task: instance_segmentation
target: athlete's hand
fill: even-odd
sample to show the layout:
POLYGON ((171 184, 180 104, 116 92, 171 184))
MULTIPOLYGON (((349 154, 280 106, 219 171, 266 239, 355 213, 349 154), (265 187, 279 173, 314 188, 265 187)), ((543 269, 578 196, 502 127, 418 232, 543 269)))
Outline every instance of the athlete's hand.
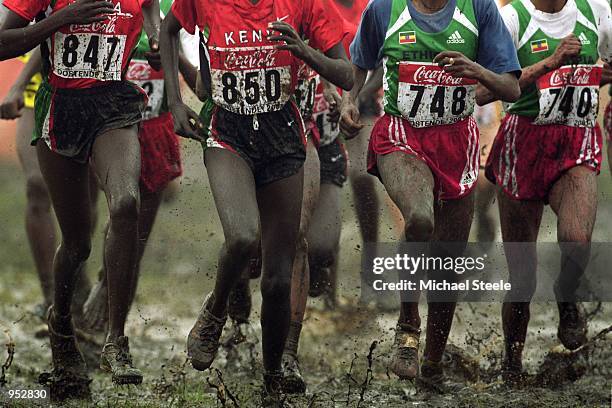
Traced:
POLYGON ((159 50, 159 40, 154 37, 149 39, 150 52, 145 53, 145 57, 150 65, 155 71, 159 71, 162 67, 161 66, 161 56, 159 50))
POLYGON ((57 14, 61 14, 62 20, 69 24, 86 24, 103 21, 107 19, 109 14, 114 14, 114 4, 109 1, 99 0, 77 0, 58 11, 57 14))
POLYGON ((353 101, 347 98, 347 100, 342 103, 340 111, 340 128, 342 132, 346 139, 352 139, 358 135, 360 131, 364 126, 364 124, 360 122, 360 114, 358 108, 353 101))
POLYGON ((8 94, 5 98, 0 105, 0 119, 4 119, 11 120, 21 117, 21 111, 25 105, 24 106, 23 90, 17 90, 11 89, 8 94))
POLYGON ((295 30, 290 24, 280 21, 269 23, 269 28, 280 33, 278 34, 268 36, 268 40, 282 43, 275 47, 280 50, 287 50, 297 57, 303 60, 308 51, 308 46, 301 38, 295 30))
POLYGON ((471 60, 459 52, 453 51, 445 51, 440 53, 434 58, 433 62, 438 64, 438 66, 455 78, 466 78, 478 80, 482 77, 484 68, 477 63, 471 60))
POLYGON ((572 33, 563 39, 562 39, 552 56, 548 58, 552 69, 556 69, 562 66, 572 62, 576 59, 579 54, 581 50, 582 44, 578 38, 572 33))
POLYGON ((342 100, 336 88, 331 84, 324 82, 323 95, 329 106, 329 113, 327 114, 328 118, 331 123, 338 123, 340 118, 340 108, 342 100))
POLYGON ((188 106, 181 102, 171 105, 170 108, 174 121, 174 127, 175 133, 183 137, 196 140, 202 142, 206 139, 203 134, 203 125, 197 113, 190 109, 188 106))

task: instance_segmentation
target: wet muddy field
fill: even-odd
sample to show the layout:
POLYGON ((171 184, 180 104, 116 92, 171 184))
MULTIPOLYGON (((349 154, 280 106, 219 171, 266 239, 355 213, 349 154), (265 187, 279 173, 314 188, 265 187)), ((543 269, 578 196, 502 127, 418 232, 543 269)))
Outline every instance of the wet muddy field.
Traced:
MULTIPOLYGON (((398 380, 387 369, 397 314, 357 306, 358 274, 361 244, 348 193, 344 214, 340 269, 341 301, 337 311, 326 311, 320 301, 311 302, 300 345, 301 365, 308 384, 308 394, 286 401, 296 407, 611 407, 612 375, 612 335, 602 336, 580 352, 570 355, 562 350, 556 337, 557 315, 555 304, 534 304, 526 349, 526 368, 531 376, 525 389, 510 389, 503 386, 498 372, 502 354, 500 304, 462 304, 458 307, 446 359, 447 371, 459 390, 448 395, 431 395, 417 389, 413 383, 398 380)), ((145 372, 144 384, 139 387, 114 387, 107 376, 97 370, 92 370, 93 402, 74 402, 74 406, 123 407, 256 407, 260 400, 261 376, 259 309, 260 297, 257 282, 253 282, 254 308, 250 324, 237 328, 229 325, 224 336, 224 344, 212 370, 203 373, 193 370, 186 361, 185 340, 202 300, 212 284, 221 235, 198 149, 194 146, 185 153, 187 164, 179 195, 163 206, 142 266, 142 278, 127 330, 136 364, 145 372), (246 337, 237 345, 230 339, 238 328, 246 337)), ((3 372, 4 390, 36 388, 39 374, 50 369, 50 354, 43 323, 31 313, 40 298, 40 290, 23 231, 24 188, 22 175, 15 163, 0 164, 0 286, 0 363, 6 361, 9 339, 14 347, 13 361, 3 372)), ((612 190, 608 172, 599 177, 602 184, 598 220, 594 240, 606 241, 612 228, 612 190)), ((588 335, 592 337, 612 324, 612 304, 588 304, 587 309, 593 312, 588 335)), ((106 214, 100 202, 100 219, 88 272, 93 280, 100 265, 100 235, 106 214)), ((380 240, 393 241, 398 233, 391 213, 386 210, 380 240)), ((554 237, 554 220, 547 212, 540 239, 549 240, 554 237)), ((10 403, 14 406, 34 406, 29 402, 10 403)), ((427 311, 423 305, 421 315, 426 319, 427 311)))

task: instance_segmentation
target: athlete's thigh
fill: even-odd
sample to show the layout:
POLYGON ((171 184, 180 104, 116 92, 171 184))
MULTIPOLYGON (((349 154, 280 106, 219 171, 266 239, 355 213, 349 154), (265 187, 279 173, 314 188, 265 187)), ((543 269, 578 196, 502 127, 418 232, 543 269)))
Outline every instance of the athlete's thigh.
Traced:
POLYGON ((248 234, 259 234, 259 214, 254 176, 248 164, 237 154, 222 148, 206 148, 204 158, 210 186, 213 197, 226 239, 232 237, 248 234))
POLYGON ((498 188, 497 195, 502 237, 504 242, 533 242, 537 241, 544 205, 542 201, 520 200, 511 199, 501 188, 498 188))
POLYGON ((442 201, 436 202, 434 209, 434 215, 435 219, 434 226, 434 239, 438 241, 455 242, 467 242, 474 215, 475 197, 474 191, 459 199, 442 201))
POLYGON ((553 186, 549 195, 549 200, 551 207, 558 217, 558 223, 561 228, 567 231, 582 232, 578 235, 588 234, 589 238, 592 233, 596 217, 597 207, 597 186, 596 173, 582 166, 578 166, 567 171, 553 186))
POLYGON ((317 203, 320 191, 320 163, 318 153, 313 143, 309 139, 309 141, 306 147, 306 159, 304 163, 304 183, 302 207, 301 213, 300 228, 302 235, 306 235, 307 230, 311 222, 312 216, 317 203))
POLYGON ((36 148, 41 171, 49 192, 53 206, 62 234, 64 241, 73 243, 81 241, 86 242, 90 239, 91 220, 88 169, 88 165, 79 163, 71 159, 50 151, 44 141, 38 141, 36 148))
POLYGON ((417 211, 421 214, 433 216, 434 186, 434 180, 432 172, 427 165, 423 161, 416 157, 402 152, 393 152, 389 154, 379 156, 377 163, 382 181, 390 197, 400 209, 400 210, 405 217, 412 212, 417 211))
POLYGON ((303 166, 297 173, 289 177, 271 183, 258 189, 257 196, 261 220, 262 253, 265 260, 266 254, 271 255, 276 251, 280 252, 294 250, 299 230, 303 197, 304 171, 303 166))
POLYGON ((91 161, 101 187, 107 196, 107 200, 111 200, 125 194, 139 196, 139 189, 140 167, 141 162, 140 149, 136 125, 125 128, 112 130, 105 132, 97 137, 93 145, 91 161))
POLYGON ((40 167, 38 161, 37 152, 35 147, 31 145, 32 136, 34 128, 34 113, 33 109, 27 108, 22 109, 22 116, 17 120, 16 135, 16 147, 19 159, 26 178, 39 177, 41 176, 40 167))
POLYGON ((327 183, 321 185, 319 197, 313 216, 307 237, 311 250, 324 250, 329 251, 334 250, 337 246, 339 241, 341 230, 340 203, 340 199, 342 188, 335 184, 327 183))

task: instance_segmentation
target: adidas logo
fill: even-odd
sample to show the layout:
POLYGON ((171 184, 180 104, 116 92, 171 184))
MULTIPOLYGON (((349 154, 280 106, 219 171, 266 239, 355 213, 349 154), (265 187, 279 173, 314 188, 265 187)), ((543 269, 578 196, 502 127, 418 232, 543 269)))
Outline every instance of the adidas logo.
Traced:
POLYGON ((469 185, 473 184, 476 180, 476 178, 472 174, 468 172, 469 173, 465 173, 460 182, 460 185, 469 185))
POLYGON ((450 35, 447 41, 448 44, 463 44, 466 42, 465 41, 457 30, 455 32, 450 35))
POLYGON ((581 32, 581 33, 578 38, 583 45, 587 45, 591 44, 590 40, 587 37, 584 32, 581 32))

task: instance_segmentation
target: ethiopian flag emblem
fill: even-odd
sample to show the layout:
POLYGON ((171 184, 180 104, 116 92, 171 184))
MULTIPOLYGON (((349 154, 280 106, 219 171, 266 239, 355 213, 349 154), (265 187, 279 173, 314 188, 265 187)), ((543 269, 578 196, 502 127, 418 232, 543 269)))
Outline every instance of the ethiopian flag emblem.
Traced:
POLYGON ((531 41, 531 49, 532 53, 544 52, 549 50, 548 44, 546 39, 541 39, 543 40, 539 40, 531 41))
POLYGON ((416 43, 416 36, 415 31, 406 31, 404 32, 399 32, 399 44, 407 44, 416 43))

